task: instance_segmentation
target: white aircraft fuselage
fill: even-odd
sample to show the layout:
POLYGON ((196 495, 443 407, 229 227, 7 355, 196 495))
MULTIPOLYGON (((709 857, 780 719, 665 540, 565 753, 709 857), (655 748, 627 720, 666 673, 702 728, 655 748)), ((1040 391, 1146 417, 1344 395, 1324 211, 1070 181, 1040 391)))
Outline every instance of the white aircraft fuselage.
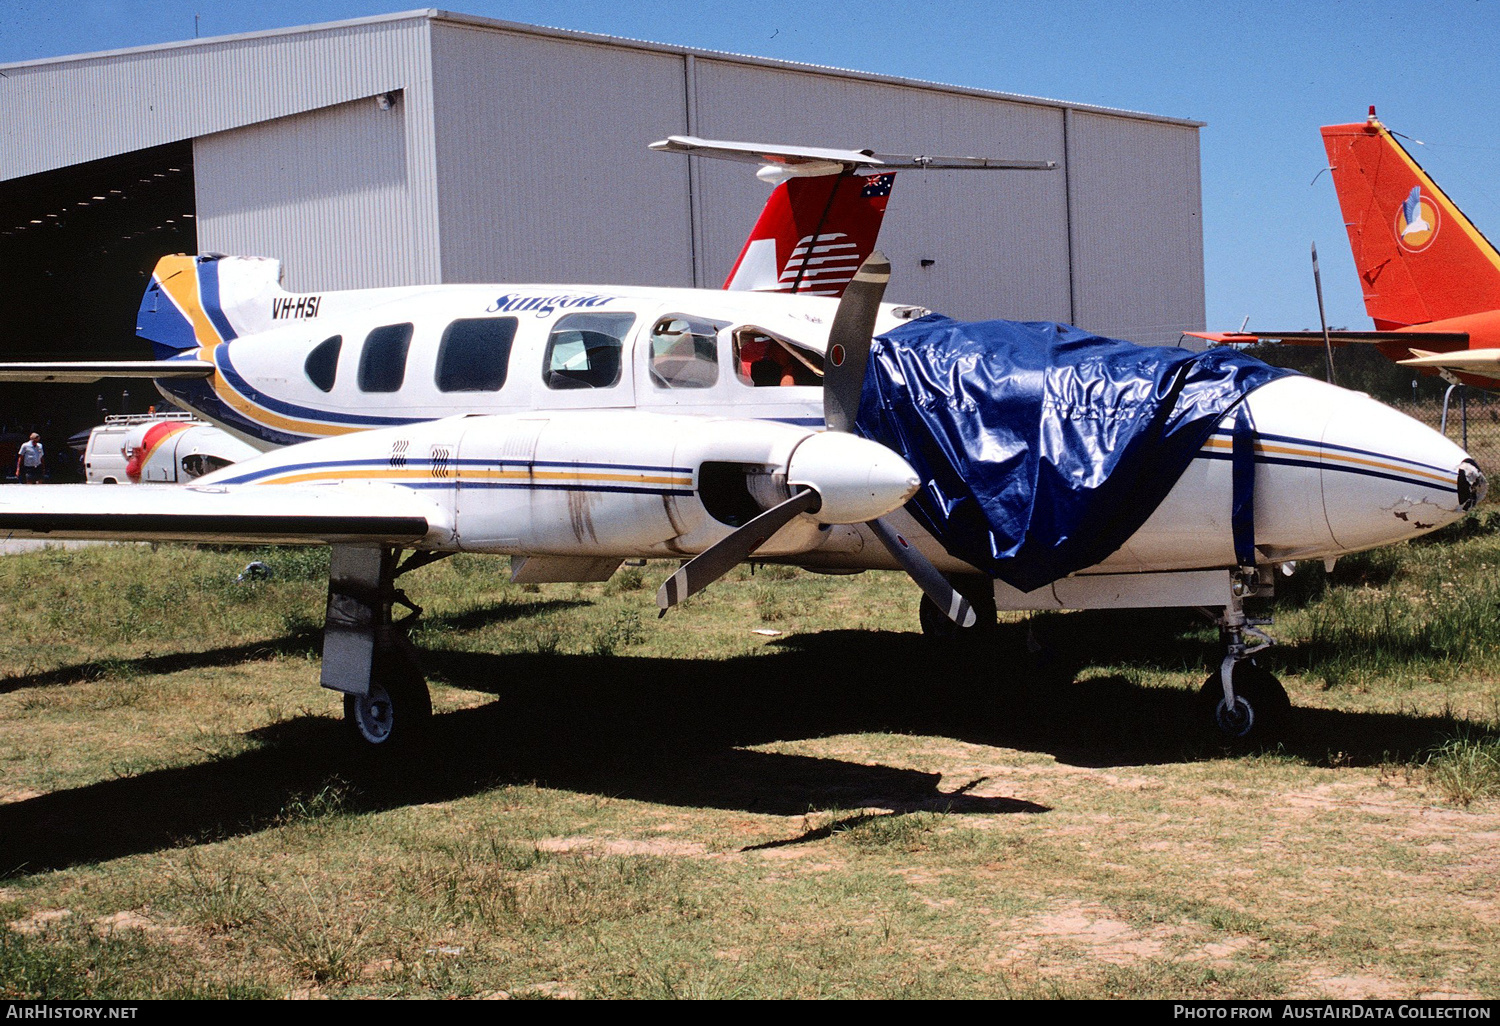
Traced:
MULTIPOLYGON (((260 329, 184 353, 186 360, 213 362, 213 378, 157 382, 169 397, 262 448, 323 439, 259 457, 205 478, 198 486, 308 484, 416 492, 432 527, 415 546, 616 564, 623 558, 692 556, 731 531, 703 466, 730 463, 764 468, 764 488, 783 493, 791 454, 823 425, 822 390, 814 373, 794 361, 819 366, 838 301, 815 297, 699 290, 581 286, 450 285, 266 298, 258 325, 248 304, 237 315, 260 329), (782 347, 782 374, 751 374, 750 359, 773 335, 799 344, 782 347), (488 357, 470 358, 452 338, 466 330, 488 357)), ((1249 394, 1256 435, 1255 528, 1258 562, 1326 558, 1407 539, 1451 522, 1475 502, 1472 463, 1461 449, 1433 430, 1366 396, 1303 377, 1277 380, 1249 394)), ((1083 574, 1125 574, 1235 567, 1231 522, 1230 417, 1226 419, 1151 518, 1112 556, 1083 574)), ((855 517, 835 525, 808 514, 781 529, 756 555, 838 572, 897 565, 855 517)), ((943 572, 972 573, 898 510, 906 534, 943 572)), ((895 327, 911 309, 885 305, 876 331, 895 327)))

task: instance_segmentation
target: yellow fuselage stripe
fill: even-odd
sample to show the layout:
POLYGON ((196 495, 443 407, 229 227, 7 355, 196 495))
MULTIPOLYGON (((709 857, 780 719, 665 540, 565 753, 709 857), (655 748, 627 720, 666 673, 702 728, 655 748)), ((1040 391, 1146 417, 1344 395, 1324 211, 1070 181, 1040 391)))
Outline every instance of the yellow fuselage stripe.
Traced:
MULTIPOLYGON (((1335 464, 1342 462, 1389 470, 1424 478, 1443 485, 1450 483, 1447 477, 1430 471, 1399 464, 1363 458, 1308 448, 1298 448, 1257 442, 1254 449, 1258 453, 1290 455, 1317 459, 1323 462, 1335 464)), ((1204 447, 1220 451, 1232 451, 1232 440, 1211 439, 1204 447)))
POLYGON ((614 482, 637 484, 657 484, 691 488, 691 476, 675 476, 671 477, 640 474, 594 473, 559 471, 505 471, 477 468, 453 468, 453 472, 438 476, 433 475, 430 468, 416 468, 399 470, 373 468, 364 470, 317 470, 291 473, 255 482, 259 484, 296 484, 317 481, 340 481, 354 479, 379 480, 431 480, 461 482, 465 480, 516 480, 614 482))

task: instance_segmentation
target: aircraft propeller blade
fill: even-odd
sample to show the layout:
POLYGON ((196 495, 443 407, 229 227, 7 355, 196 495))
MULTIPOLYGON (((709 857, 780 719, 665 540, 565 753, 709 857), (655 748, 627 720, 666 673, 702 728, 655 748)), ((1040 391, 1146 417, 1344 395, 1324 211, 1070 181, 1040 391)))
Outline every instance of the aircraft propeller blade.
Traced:
POLYGON ((806 489, 761 513, 686 563, 662 584, 656 596, 662 615, 670 608, 702 590, 748 558, 775 533, 797 516, 816 509, 822 501, 815 490, 806 489))
MULTIPOLYGON (((829 432, 851 433, 857 413, 879 308, 891 273, 891 264, 880 252, 872 253, 862 264, 839 303, 830 331, 824 367, 824 418, 829 432)), ((807 489, 760 514, 682 566, 658 590, 657 603, 662 613, 708 586, 744 560, 797 515, 817 508, 821 500, 815 490, 807 489)), ((894 528, 879 518, 865 522, 931 601, 960 627, 972 627, 978 619, 972 606, 929 561, 894 528)))
POLYGON ((894 528, 881 517, 865 523, 933 603, 958 626, 967 628, 975 625, 977 617, 972 605, 961 595, 952 586, 932 564, 894 528))
POLYGON ((823 386, 825 423, 830 431, 851 432, 857 414, 876 320, 891 270, 890 262, 878 251, 866 258, 840 300, 828 339, 823 386))

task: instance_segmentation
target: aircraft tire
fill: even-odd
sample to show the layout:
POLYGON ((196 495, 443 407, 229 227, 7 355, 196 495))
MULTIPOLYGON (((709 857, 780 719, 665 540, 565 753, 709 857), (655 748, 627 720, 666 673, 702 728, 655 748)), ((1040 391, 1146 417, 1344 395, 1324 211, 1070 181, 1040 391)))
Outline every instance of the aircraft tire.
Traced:
POLYGON ((951 581, 957 591, 969 601, 976 615, 976 624, 971 628, 960 628, 924 593, 919 604, 918 617, 923 635, 937 641, 974 640, 983 637, 997 627, 997 615, 992 586, 988 579, 959 578, 951 581))
POLYGON ((377 675, 371 682, 369 696, 344 695, 344 721, 352 736, 364 745, 381 751, 404 748, 416 743, 425 732, 432 715, 430 692, 422 675, 410 667, 401 667, 391 672, 377 675))
POLYGON ((1216 671, 1206 680, 1199 693, 1199 704, 1222 739, 1239 744, 1272 743, 1280 737, 1288 725, 1292 708, 1289 697, 1279 680, 1268 671, 1258 666, 1253 659, 1237 663, 1235 670, 1235 710, 1225 708, 1220 672, 1216 671))

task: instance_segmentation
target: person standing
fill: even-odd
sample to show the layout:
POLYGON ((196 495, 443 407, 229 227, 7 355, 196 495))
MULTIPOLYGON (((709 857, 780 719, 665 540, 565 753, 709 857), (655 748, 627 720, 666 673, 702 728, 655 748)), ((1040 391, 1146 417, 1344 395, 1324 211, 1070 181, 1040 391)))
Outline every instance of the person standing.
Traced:
POLYGON ((37 432, 32 432, 27 442, 20 444, 18 451, 16 475, 21 482, 29 484, 41 483, 44 460, 44 450, 37 432))

